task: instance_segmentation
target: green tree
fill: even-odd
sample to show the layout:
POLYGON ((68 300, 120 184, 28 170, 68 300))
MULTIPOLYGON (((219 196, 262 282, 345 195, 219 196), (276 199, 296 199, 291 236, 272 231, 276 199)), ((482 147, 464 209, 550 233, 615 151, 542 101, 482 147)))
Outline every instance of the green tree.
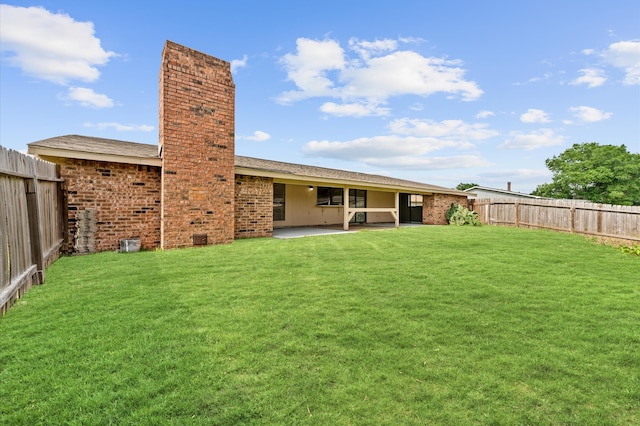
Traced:
POLYGON ((591 143, 575 144, 559 155, 546 160, 546 166, 553 174, 552 182, 539 185, 531 194, 553 198, 582 199, 600 203, 623 205, 640 205, 640 154, 629 153, 625 145, 601 145, 592 141, 591 143))
POLYGON ((456 186, 457 191, 458 190, 463 191, 467 189, 471 188, 475 186, 480 186, 476 183, 461 183, 456 186))

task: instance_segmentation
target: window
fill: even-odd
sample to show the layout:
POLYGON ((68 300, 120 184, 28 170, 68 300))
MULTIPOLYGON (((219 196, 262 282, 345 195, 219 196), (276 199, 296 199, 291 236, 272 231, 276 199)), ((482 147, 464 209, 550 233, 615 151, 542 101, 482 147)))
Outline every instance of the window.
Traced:
POLYGON ((423 195, 417 194, 411 194, 409 197, 409 207, 422 207, 423 205, 423 195))
POLYGON ((285 220, 285 184, 274 183, 273 190, 273 220, 278 221, 285 220))
POLYGON ((317 205, 325 206, 328 205, 343 205, 343 188, 319 187, 317 189, 317 205))

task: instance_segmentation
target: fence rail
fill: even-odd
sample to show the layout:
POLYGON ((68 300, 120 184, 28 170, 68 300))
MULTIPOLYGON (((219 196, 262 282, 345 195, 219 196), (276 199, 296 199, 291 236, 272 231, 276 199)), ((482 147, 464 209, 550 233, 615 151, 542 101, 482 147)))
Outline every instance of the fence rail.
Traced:
POLYGON ((33 158, 0 146, 0 309, 3 315, 11 304, 33 285, 44 283, 44 270, 59 257, 63 241, 65 223, 63 217, 62 181, 59 176, 59 172, 55 164, 33 158))
POLYGON ((637 242, 640 241, 640 207, 597 204, 583 201, 565 200, 533 200, 511 199, 476 199, 472 208, 478 213, 479 218, 483 223, 497 225, 548 229, 637 242))

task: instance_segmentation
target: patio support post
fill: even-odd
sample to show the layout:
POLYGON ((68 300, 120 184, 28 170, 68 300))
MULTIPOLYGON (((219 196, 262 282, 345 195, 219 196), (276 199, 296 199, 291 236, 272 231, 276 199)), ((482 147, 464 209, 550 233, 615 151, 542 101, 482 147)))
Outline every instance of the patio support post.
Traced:
POLYGON ((395 228, 399 228, 399 193, 397 190, 395 193, 395 214, 393 215, 395 220, 395 228))

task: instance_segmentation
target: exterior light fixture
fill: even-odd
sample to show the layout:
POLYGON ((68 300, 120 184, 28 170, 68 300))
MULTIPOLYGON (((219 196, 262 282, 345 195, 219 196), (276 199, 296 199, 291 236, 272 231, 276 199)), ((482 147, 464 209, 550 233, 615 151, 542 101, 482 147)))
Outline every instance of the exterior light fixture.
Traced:
POLYGON ((308 190, 311 191, 315 190, 314 189, 314 187, 310 185, 309 187, 308 185, 308 190))

